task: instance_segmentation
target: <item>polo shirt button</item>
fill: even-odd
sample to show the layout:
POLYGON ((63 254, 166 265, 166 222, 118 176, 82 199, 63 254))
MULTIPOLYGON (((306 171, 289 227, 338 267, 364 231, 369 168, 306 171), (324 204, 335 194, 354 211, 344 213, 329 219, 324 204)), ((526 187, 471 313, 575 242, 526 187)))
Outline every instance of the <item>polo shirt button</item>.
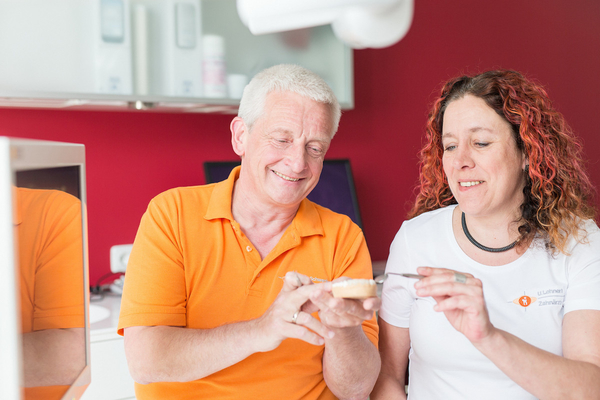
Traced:
POLYGON ((261 273, 259 273, 258 272, 257 277, 260 277, 261 275, 261 273))
POLYGON ((249 253, 250 252, 252 251, 252 247, 251 246, 247 246, 246 249, 249 253))

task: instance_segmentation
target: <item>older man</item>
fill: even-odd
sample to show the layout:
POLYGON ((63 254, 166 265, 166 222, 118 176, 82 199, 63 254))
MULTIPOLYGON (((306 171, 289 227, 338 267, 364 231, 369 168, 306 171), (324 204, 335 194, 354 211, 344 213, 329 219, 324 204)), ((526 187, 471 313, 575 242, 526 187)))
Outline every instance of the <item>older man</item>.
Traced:
POLYGON ((299 66, 279 65, 259 73, 245 89, 238 115, 231 121, 232 145, 241 162, 228 179, 217 184, 169 190, 153 199, 142 219, 129 262, 118 331, 125 335, 125 348, 130 370, 136 382, 137 399, 257 398, 266 399, 301 399, 367 398, 381 367, 376 345, 379 332, 372 313, 381 305, 377 297, 362 301, 332 298, 330 282, 340 277, 371 278, 371 262, 362 232, 349 218, 312 203, 306 197, 318 182, 324 157, 339 123, 340 109, 334 94, 321 78, 299 66))

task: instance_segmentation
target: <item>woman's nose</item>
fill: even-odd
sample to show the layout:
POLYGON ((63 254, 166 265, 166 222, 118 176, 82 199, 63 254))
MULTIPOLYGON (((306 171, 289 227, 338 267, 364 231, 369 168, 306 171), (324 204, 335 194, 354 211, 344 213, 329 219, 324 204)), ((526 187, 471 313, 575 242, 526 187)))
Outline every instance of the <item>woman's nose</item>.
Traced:
POLYGON ((454 153, 454 157, 453 164, 454 168, 458 169, 467 168, 472 168, 474 165, 474 161, 472 157, 471 151, 467 145, 463 145, 457 147, 454 153))

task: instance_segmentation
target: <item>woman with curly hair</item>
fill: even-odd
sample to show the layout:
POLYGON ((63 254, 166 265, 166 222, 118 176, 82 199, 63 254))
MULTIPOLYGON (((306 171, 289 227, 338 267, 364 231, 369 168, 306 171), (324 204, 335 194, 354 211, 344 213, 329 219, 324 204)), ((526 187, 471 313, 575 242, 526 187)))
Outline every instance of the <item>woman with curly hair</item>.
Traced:
POLYGON ((425 145, 421 152, 420 190, 412 210, 392 243, 386 271, 389 277, 384 285, 379 320, 382 369, 371 399, 405 398, 405 382, 411 399, 600 399, 600 230, 593 220, 595 211, 591 204, 593 188, 582 166, 581 146, 560 114, 554 109, 543 88, 514 71, 500 70, 456 78, 446 83, 429 116, 425 145), (409 383, 404 380, 409 359, 409 383), (406 278, 403 273, 420 275, 406 278))

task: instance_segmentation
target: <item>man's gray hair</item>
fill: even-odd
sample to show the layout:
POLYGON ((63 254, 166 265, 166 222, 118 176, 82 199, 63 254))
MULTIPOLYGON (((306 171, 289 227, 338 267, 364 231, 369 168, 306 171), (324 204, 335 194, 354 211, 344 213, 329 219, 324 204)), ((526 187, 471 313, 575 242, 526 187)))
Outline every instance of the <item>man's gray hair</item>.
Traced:
POLYGON ((280 64, 266 69, 256 74, 244 90, 237 115, 242 118, 250 131, 258 118, 262 116, 267 95, 273 91, 289 91, 328 105, 330 109, 333 123, 331 136, 335 135, 338 128, 341 112, 338 101, 332 90, 320 76, 300 66, 291 64, 280 64))

